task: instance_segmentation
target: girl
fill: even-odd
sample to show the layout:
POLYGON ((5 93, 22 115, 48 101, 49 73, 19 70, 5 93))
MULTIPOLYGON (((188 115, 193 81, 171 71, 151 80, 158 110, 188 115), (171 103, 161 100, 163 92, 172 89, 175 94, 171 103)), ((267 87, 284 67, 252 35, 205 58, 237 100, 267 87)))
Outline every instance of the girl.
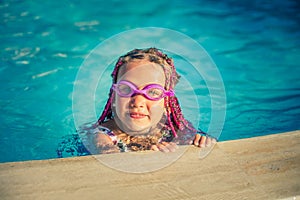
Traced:
POLYGON ((107 153, 127 151, 150 150, 168 152, 172 152, 176 150, 178 144, 192 144, 198 147, 203 147, 210 146, 217 141, 208 136, 203 132, 194 128, 184 117, 174 91, 174 88, 179 79, 172 59, 154 47, 146 49, 136 49, 127 53, 119 58, 112 73, 113 83, 110 89, 109 98, 101 115, 94 127, 94 133, 92 137, 92 141, 95 147, 92 153, 107 153))

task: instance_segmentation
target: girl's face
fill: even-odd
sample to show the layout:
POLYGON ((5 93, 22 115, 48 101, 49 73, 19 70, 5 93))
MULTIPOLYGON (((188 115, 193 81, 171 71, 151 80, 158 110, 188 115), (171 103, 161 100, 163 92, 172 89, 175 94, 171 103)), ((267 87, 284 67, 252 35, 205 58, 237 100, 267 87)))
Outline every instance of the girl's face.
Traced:
MULTIPOLYGON (((113 108, 115 114, 114 119, 120 129, 125 132, 131 135, 147 134, 147 133, 158 124, 162 117, 164 112, 164 98, 156 101, 147 99, 143 94, 136 94, 130 97, 123 97, 119 96, 115 91, 115 96, 113 108)), ((155 63, 143 60, 138 61, 132 61, 121 67, 118 75, 117 82, 124 81, 128 81, 134 84, 140 90, 146 86, 150 84, 158 84, 164 87, 165 85, 165 77, 164 72, 161 66, 155 63)))

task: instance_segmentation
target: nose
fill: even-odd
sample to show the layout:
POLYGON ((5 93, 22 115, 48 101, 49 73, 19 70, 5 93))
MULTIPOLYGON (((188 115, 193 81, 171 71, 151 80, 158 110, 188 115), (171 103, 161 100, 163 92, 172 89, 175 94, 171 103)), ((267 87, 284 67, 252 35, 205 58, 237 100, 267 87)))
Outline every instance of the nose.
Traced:
POLYGON ((130 106, 132 108, 144 108, 146 105, 146 99, 143 95, 137 94, 138 95, 133 95, 135 96, 131 97, 130 106))

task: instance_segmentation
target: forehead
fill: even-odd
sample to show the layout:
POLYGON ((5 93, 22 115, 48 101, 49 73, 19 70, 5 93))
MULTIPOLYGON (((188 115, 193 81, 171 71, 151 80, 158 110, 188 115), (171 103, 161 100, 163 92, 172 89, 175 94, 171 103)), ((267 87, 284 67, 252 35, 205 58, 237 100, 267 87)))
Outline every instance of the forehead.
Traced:
POLYGON ((164 86, 165 84, 165 76, 163 68, 158 64, 152 62, 146 61, 132 61, 134 62, 130 62, 123 66, 122 65, 118 74, 118 81, 122 80, 126 80, 131 82, 138 86, 142 86, 147 84, 154 83, 159 84, 164 86))

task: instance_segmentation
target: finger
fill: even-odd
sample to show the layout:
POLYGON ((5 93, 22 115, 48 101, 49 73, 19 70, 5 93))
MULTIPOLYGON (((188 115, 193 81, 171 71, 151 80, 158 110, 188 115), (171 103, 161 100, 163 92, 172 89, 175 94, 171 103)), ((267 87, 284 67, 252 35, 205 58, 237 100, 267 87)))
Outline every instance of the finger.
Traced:
POLYGON ((157 145, 152 145, 151 148, 151 150, 155 151, 159 151, 159 147, 158 149, 157 145))
POLYGON ((218 141, 214 138, 212 138, 212 144, 216 144, 217 142, 218 141))
POLYGON ((205 147, 206 144, 205 144, 207 137, 205 136, 201 136, 199 147, 205 147))
POLYGON ((179 149, 178 148, 177 144, 172 142, 168 143, 167 142, 163 142, 163 144, 169 151, 170 152, 174 152, 177 150, 175 149, 179 149))
POLYGON ((157 145, 158 149, 161 151, 166 153, 170 151, 169 150, 164 144, 161 143, 157 145))
POLYGON ((171 144, 174 149, 178 149, 179 148, 177 144, 172 142, 171 143, 171 144))
POLYGON ((196 134, 194 139, 193 142, 194 145, 197 146, 199 145, 199 143, 201 136, 200 134, 196 134))
POLYGON ((177 144, 173 142, 161 142, 161 144, 163 144, 165 146, 173 146, 173 147, 177 146, 177 144))
POLYGON ((206 145, 204 146, 209 147, 210 147, 212 143, 212 138, 211 137, 207 137, 206 141, 206 145))

